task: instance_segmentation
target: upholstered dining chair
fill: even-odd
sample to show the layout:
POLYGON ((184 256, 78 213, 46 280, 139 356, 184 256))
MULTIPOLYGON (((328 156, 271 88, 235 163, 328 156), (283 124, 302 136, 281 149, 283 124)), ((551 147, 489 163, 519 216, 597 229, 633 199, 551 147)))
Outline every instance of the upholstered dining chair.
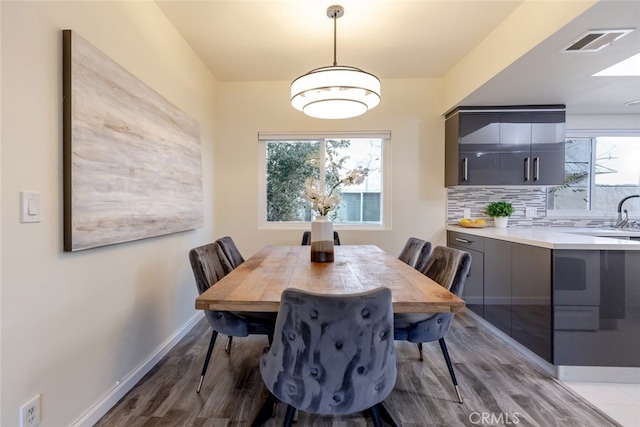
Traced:
POLYGON ((416 258, 414 268, 424 274, 430 256, 432 251, 432 245, 430 241, 425 241, 416 258))
MULTIPOLYGON (((452 363, 446 346, 445 337, 449 330, 455 313, 438 313, 434 314, 416 313, 399 313, 394 315, 394 340, 405 340, 410 342, 417 343, 421 361, 423 360, 422 343, 438 340, 458 398, 459 403, 463 403, 452 363)), ((446 247, 438 246, 435 247, 426 264, 423 273, 430 278, 457 296, 461 296, 471 263, 471 258, 468 253, 457 249, 446 247)))
POLYGON ((412 267, 415 267, 418 256, 426 243, 425 240, 414 237, 410 237, 405 244, 398 257, 399 259, 412 267))
POLYGON ((245 260, 241 254, 232 238, 230 236, 226 236, 216 240, 215 243, 218 243, 229 262, 232 269, 236 268, 244 262, 245 260))
POLYGON ((380 288, 362 293, 345 295, 323 295, 290 288, 283 292, 277 318, 273 344, 261 358, 260 373, 267 388, 278 401, 288 404, 284 425, 290 426, 296 410, 317 414, 332 415, 345 415, 369 410, 375 426, 381 426, 380 412, 387 413, 378 406, 388 395, 394 387, 397 371, 393 335, 393 316, 390 288, 380 288))
MULTIPOLYGON (((311 245, 311 232, 309 231, 304 231, 303 234, 301 244, 303 246, 307 246, 311 245)), ((341 245, 340 240, 338 232, 334 230, 333 234, 334 240, 334 245, 341 245)))
MULTIPOLYGON (((200 392, 218 333, 225 334, 229 336, 245 337, 251 334, 267 335, 271 343, 275 324, 275 313, 252 313, 204 310, 207 320, 212 329, 212 333, 201 375, 196 392, 200 392)), ((203 293, 226 275, 232 269, 220 245, 216 242, 190 249, 189 257, 199 294, 203 293)), ((229 354, 230 346, 230 341, 226 350, 229 354)))

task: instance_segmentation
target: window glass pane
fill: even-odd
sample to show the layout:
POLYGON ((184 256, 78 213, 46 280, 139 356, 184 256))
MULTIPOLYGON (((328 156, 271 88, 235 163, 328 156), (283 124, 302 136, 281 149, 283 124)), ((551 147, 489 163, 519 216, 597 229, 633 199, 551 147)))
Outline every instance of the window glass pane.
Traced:
POLYGON ((592 150, 592 138, 578 138, 576 139, 567 139, 565 143, 565 168, 564 181, 563 185, 550 188, 548 200, 548 208, 557 210, 566 209, 581 209, 585 210, 589 209, 590 197, 590 181, 592 150))
POLYGON ((381 222, 381 217, 380 213, 381 211, 381 200, 380 193, 379 192, 375 193, 363 193, 363 221, 368 222, 381 222))
MULTIPOLYGON (((596 137, 595 181, 592 210, 600 212, 612 212, 617 210, 617 205, 625 196, 640 193, 640 137, 596 137)), ((633 203, 638 199, 634 199, 625 203, 624 208, 631 212, 638 212, 637 203, 633 203)))
POLYGON ((361 221, 361 193, 342 193, 342 202, 340 208, 340 222, 357 222, 361 221))
POLYGON ((267 182, 266 189, 267 221, 310 221, 311 215, 307 201, 304 197, 304 184, 307 178, 319 178, 318 162, 320 149, 320 141, 268 141, 266 145, 266 178, 267 182))
MULTIPOLYGON (((549 192, 547 200, 549 209, 558 210, 581 210, 605 213, 615 212, 620 201, 626 196, 640 193, 640 167, 638 161, 640 157, 640 137, 634 136, 595 136, 591 138, 572 138, 566 140, 565 163, 565 181, 563 185, 549 188, 549 192)), ((631 213, 640 211, 638 199, 633 199, 625 203, 624 208, 631 213)))
POLYGON ((363 221, 363 209, 362 192, 373 194, 377 202, 368 204, 367 221, 380 223, 381 216, 382 156, 382 139, 356 138, 332 139, 316 141, 266 141, 266 212, 267 222, 287 222, 310 221, 316 214, 306 197, 305 186, 306 181, 311 178, 319 185, 324 182, 324 195, 338 194, 342 197, 340 203, 328 213, 328 217, 336 223, 358 223, 363 221), (369 172, 361 184, 340 183, 355 168, 367 168, 369 172))

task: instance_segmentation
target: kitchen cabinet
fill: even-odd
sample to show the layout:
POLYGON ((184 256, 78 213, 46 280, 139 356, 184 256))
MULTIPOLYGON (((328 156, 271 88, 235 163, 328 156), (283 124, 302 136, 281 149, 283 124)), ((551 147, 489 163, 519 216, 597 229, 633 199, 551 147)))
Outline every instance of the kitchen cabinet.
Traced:
POLYGON ((462 297, 465 302, 467 308, 484 318, 484 238, 462 233, 455 233, 449 232, 447 238, 447 246, 466 251, 470 254, 472 260, 469 272, 466 279, 462 297))
POLYGON ((476 273, 471 272, 469 277, 476 276, 470 281, 465 282, 465 290, 470 290, 469 301, 462 295, 469 308, 496 327, 546 360, 552 362, 552 298, 552 255, 549 249, 450 231, 447 231, 448 246, 465 250, 472 255, 472 266, 478 269, 476 273))
POLYGON ((503 107, 460 107, 447 115, 445 123, 445 185, 558 185, 563 183, 564 175, 564 155, 565 109, 563 105, 503 107))

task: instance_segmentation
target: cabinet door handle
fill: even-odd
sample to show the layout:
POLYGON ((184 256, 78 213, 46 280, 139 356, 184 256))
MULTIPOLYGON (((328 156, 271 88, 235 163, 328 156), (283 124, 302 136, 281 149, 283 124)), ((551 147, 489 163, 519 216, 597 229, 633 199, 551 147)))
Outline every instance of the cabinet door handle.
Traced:
POLYGON ((539 178, 539 157, 534 157, 534 181, 537 181, 539 178))
POLYGON ((469 244, 474 242, 469 240, 459 238, 455 238, 456 241, 463 243, 467 243, 469 244))
POLYGON ((467 181, 468 179, 468 159, 469 158, 465 157, 462 159, 463 167, 463 175, 462 179, 463 181, 467 181))
POLYGON ((529 157, 526 157, 524 161, 524 180, 525 182, 529 181, 529 157))

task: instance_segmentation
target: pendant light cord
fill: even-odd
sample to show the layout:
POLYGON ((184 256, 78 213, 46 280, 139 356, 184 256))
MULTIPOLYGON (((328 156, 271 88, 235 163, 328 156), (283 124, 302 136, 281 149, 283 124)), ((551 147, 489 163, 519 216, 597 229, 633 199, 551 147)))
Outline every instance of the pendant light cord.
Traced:
POLYGON ((333 15, 334 25, 334 48, 333 55, 334 53, 333 67, 337 66, 337 53, 336 55, 337 49, 337 22, 337 11, 334 11, 333 15))

